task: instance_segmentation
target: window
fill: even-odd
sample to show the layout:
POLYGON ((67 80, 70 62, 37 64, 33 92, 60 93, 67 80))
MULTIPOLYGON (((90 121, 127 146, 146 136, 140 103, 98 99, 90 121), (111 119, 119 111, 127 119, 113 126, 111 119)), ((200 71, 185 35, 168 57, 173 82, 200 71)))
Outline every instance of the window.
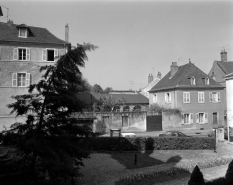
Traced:
POLYGON ((42 60, 45 61, 55 61, 55 60, 58 56, 58 50, 56 49, 44 49, 42 52, 42 60))
POLYGON ((182 124, 189 124, 193 123, 193 113, 186 113, 182 114, 182 124))
POLYGON ((153 103, 156 103, 157 101, 157 94, 153 94, 153 103))
POLYGON ((13 60, 28 61, 30 61, 30 49, 28 48, 14 48, 13 53, 13 60))
POLYGON ((198 92, 198 103, 204 103, 205 101, 204 96, 204 92, 198 92))
POLYGON ((165 103, 171 103, 171 93, 165 93, 165 103))
POLYGON ((19 28, 19 37, 21 37, 26 38, 27 36, 27 29, 25 28, 19 28))
POLYGON ((205 85, 209 85, 209 78, 207 76, 205 79, 205 85))
POLYGON ((192 77, 191 80, 191 85, 195 85, 195 77, 192 77))
POLYGON ((210 92, 209 94, 209 98, 211 103, 216 103, 220 102, 220 92, 210 92))
POLYGON ((127 115, 123 115, 125 116, 122 116, 122 127, 128 127, 129 126, 128 123, 129 120, 127 115))
POLYGON ((26 87, 30 85, 30 73, 13 73, 12 76, 12 86, 15 87, 26 87))
POLYGON ((208 123, 208 113, 196 113, 196 123, 203 124, 208 123))
POLYGON ((183 92, 183 103, 190 103, 190 92, 183 92))

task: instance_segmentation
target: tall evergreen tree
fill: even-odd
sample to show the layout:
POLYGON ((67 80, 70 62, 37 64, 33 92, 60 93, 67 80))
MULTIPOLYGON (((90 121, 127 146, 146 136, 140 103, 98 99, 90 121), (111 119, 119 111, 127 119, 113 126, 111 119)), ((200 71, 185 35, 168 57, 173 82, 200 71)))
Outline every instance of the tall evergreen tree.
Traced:
POLYGON ((13 96, 13 98, 17 101, 7 106, 12 109, 11 113, 15 113, 17 117, 27 115, 26 123, 16 123, 12 125, 10 130, 6 131, 8 135, 18 137, 13 142, 17 148, 20 154, 19 161, 22 167, 18 172, 26 174, 28 181, 38 179, 38 176, 43 176, 50 180, 55 181, 58 179, 64 179, 76 176, 78 167, 82 165, 82 159, 89 157, 89 152, 74 141, 73 136, 83 136, 88 137, 92 135, 92 132, 89 125, 78 124, 77 119, 73 116, 75 112, 81 112, 83 107, 80 100, 75 95, 77 92, 77 86, 82 87, 84 81, 79 68, 84 66, 87 59, 86 51, 95 50, 97 47, 90 44, 79 45, 60 57, 54 65, 42 66, 40 70, 43 74, 41 79, 38 83, 30 85, 28 94, 13 96))

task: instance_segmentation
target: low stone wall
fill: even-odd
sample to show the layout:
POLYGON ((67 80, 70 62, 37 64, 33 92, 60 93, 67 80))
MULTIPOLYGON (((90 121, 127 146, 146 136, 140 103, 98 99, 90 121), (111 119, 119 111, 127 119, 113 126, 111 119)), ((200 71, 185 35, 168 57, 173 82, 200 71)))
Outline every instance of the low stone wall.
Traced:
POLYGON ((146 131, 146 112, 105 112, 103 113, 94 113, 94 115, 96 118, 94 121, 93 127, 93 131, 96 132, 108 132, 111 130, 109 129, 121 128, 123 132, 129 132, 142 131, 146 131))

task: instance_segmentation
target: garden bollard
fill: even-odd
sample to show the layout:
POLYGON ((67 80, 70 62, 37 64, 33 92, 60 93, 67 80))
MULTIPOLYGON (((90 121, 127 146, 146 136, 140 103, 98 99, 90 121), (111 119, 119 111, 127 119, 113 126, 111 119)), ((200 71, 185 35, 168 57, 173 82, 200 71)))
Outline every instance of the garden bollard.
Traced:
POLYGON ((137 165, 137 154, 135 154, 134 164, 137 165))

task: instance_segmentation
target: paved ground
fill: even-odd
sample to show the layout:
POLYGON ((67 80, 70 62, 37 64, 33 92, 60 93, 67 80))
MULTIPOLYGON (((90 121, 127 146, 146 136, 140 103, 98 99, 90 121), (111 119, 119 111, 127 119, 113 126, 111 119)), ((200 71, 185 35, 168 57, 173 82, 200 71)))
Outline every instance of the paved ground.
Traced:
MULTIPOLYGON (((80 172, 84 175, 77 180, 78 184, 87 185, 113 185, 115 181, 122 177, 126 177, 132 174, 139 173, 144 173, 168 169, 175 166, 185 164, 191 164, 191 163, 195 164, 200 161, 213 160, 217 158, 224 158, 233 157, 233 145, 225 143, 218 143, 217 154, 212 151, 205 151, 202 156, 202 151, 157 151, 151 154, 155 158, 161 160, 165 160, 171 156, 175 156, 179 155, 181 159, 178 163, 167 163, 159 165, 141 168, 133 169, 128 169, 117 161, 111 158, 111 154, 102 154, 98 153, 92 154, 90 159, 84 160, 85 167, 82 167, 80 172)), ((222 166, 200 170, 203 172, 205 180, 210 180, 224 176, 227 168, 227 165, 222 166)), ((179 185, 186 184, 189 179, 189 175, 180 179, 176 179, 170 182, 162 183, 163 184, 171 185, 175 184, 179 185)))

